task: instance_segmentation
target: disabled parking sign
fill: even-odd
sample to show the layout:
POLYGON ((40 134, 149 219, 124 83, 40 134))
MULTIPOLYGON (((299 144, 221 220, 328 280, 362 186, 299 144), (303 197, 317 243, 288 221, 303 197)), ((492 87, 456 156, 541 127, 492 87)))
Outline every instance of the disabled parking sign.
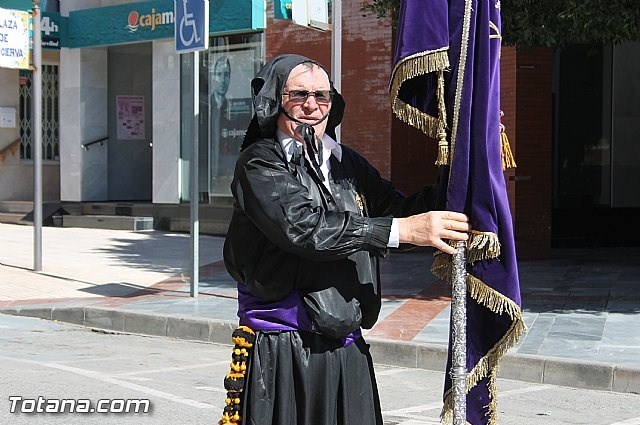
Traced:
POLYGON ((209 0, 174 0, 174 28, 175 48, 178 53, 185 53, 208 49, 209 29, 209 0))

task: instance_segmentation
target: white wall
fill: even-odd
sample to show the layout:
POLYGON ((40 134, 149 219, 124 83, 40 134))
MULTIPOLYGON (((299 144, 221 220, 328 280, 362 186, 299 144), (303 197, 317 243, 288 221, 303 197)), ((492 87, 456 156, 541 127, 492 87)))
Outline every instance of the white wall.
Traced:
POLYGON ((172 40, 153 41, 153 112, 153 203, 179 203, 179 167, 180 145, 180 57, 175 52, 174 45, 172 40))
POLYGON ((107 50, 103 48, 86 49, 74 49, 62 48, 61 52, 60 85, 60 174, 61 191, 60 196, 62 201, 94 201, 107 200, 107 152, 106 145, 94 144, 87 150, 82 149, 82 144, 107 136, 107 50))

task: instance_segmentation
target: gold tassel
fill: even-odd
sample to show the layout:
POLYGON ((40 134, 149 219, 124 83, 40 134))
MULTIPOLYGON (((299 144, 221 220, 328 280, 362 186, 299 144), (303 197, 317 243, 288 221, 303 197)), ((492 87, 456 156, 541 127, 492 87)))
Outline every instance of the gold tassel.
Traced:
POLYGON ((509 168, 515 168, 517 167, 510 145, 506 132, 501 128, 501 149, 502 163, 503 171, 509 168))
POLYGON ((444 71, 438 71, 438 84, 437 89, 438 111, 438 153, 435 165, 439 166, 448 165, 450 164, 449 149, 449 144, 447 139, 446 124, 446 108, 444 98, 444 71))
MULTIPOLYGON (((501 122, 500 125, 501 152, 502 164, 502 168, 504 172, 508 168, 517 168, 515 161, 510 145, 506 132, 505 126, 501 122)), ((504 116, 504 112, 501 109, 500 114, 500 120, 504 116)))
MULTIPOLYGON (((449 148, 447 140, 440 138, 438 144, 438 152, 436 161, 434 165, 440 166, 449 165, 449 148)), ((446 132, 444 136, 446 137, 446 132)))

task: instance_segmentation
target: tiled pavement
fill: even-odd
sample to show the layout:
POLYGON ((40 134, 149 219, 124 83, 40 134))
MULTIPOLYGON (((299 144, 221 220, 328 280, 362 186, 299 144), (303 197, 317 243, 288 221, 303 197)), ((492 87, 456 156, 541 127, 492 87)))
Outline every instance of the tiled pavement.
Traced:
MULTIPOLYGON (((33 227, 0 224, 0 312, 40 317, 123 331, 156 334, 225 343, 236 320, 236 287, 224 269, 222 261, 222 238, 202 235, 200 239, 200 292, 197 298, 189 297, 189 235, 153 231, 139 232, 43 227, 43 272, 33 272, 33 227)), ((640 248, 555 250, 551 260, 519 262, 525 321, 530 330, 502 362, 501 377, 628 392, 640 392, 640 248)), ((450 306, 449 287, 429 274, 431 255, 428 250, 417 250, 391 254, 382 262, 383 304, 379 322, 366 334, 376 361, 407 366, 444 369, 450 306)))

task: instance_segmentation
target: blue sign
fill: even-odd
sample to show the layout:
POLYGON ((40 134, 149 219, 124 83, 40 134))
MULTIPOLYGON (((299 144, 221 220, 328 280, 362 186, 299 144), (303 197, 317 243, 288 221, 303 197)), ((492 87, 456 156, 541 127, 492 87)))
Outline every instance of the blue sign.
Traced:
MULTIPOLYGON (((72 11, 69 12, 68 27, 60 25, 62 46, 73 48, 114 45, 152 40, 171 39, 175 37, 174 24, 174 0, 153 0, 72 11)), ((265 28, 265 0, 209 0, 209 35, 257 31, 265 28)))
POLYGON ((182 53, 191 52, 208 49, 208 42, 209 36, 208 32, 209 26, 209 4, 208 0, 174 0, 174 28, 175 48, 178 53, 182 53))
POLYGON ((61 42, 65 37, 67 32, 67 18, 61 16, 57 13, 42 12, 41 25, 41 35, 42 47, 46 49, 59 49, 62 47, 61 42))

